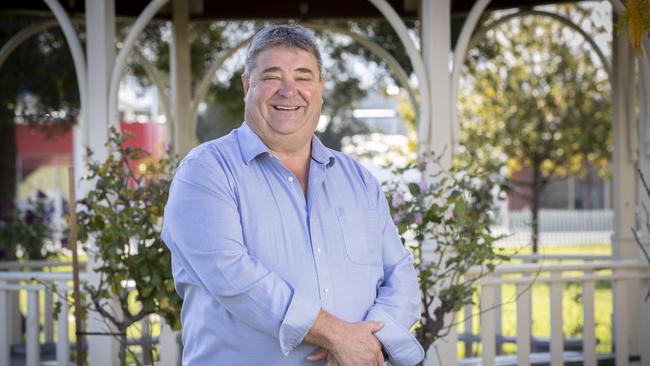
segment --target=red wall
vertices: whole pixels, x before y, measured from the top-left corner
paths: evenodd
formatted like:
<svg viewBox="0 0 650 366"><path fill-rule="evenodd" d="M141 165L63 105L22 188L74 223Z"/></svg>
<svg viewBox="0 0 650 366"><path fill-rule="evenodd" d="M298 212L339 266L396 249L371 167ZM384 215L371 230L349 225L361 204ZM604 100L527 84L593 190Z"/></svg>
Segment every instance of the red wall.
<svg viewBox="0 0 650 366"><path fill-rule="evenodd" d="M72 163L73 141L73 129L65 130L58 126L42 125L34 128L21 124L16 126L17 157L19 161L19 168L24 172L23 176L42 165L68 165ZM165 125L154 123L130 123L120 122L121 130L133 132L134 136L126 142L128 146L139 147L155 155L160 156L164 150L165 136Z"/></svg>

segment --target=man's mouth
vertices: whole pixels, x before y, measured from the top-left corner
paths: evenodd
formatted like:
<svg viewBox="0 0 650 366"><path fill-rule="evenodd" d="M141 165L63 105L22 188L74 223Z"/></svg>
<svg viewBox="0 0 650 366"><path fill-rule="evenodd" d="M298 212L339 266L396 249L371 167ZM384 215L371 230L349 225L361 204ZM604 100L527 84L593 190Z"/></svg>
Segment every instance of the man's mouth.
<svg viewBox="0 0 650 366"><path fill-rule="evenodd" d="M299 106L288 106L274 105L273 108L279 111L296 111L301 107Z"/></svg>

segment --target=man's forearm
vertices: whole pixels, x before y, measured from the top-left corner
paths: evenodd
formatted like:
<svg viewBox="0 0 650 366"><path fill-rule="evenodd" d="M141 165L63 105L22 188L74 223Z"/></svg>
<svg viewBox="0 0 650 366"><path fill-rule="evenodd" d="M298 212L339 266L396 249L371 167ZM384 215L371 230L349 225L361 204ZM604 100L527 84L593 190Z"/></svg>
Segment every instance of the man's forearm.
<svg viewBox="0 0 650 366"><path fill-rule="evenodd" d="M305 337L303 341L305 343L316 345L326 349L332 349L334 345L336 334L340 333L339 329L340 325L343 321L333 315L322 309L321 309L311 328Z"/></svg>

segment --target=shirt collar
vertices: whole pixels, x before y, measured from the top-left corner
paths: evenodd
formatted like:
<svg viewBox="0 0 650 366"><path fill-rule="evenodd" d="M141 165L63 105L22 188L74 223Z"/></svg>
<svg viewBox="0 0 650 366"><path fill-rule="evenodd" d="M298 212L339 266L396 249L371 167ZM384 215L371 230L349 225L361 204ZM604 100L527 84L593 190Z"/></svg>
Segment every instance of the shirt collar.
<svg viewBox="0 0 650 366"><path fill-rule="evenodd" d="M238 130L238 141L242 157L244 161L247 165L255 158L260 155L266 153L271 154L271 152L259 137L258 135L253 132L245 121ZM329 168L334 164L335 158L329 149L325 147L319 139L314 134L312 137L311 158L321 164L325 164Z"/></svg>
<svg viewBox="0 0 650 366"><path fill-rule="evenodd" d="M262 141L249 127L245 121L238 130L237 136L240 149L243 160L247 166L252 160L261 154L266 153L270 153L270 151Z"/></svg>
<svg viewBox="0 0 650 366"><path fill-rule="evenodd" d="M321 164L326 164L327 169L334 164L335 158L329 149L323 145L321 141L314 135L312 135L312 140L311 155L312 159Z"/></svg>

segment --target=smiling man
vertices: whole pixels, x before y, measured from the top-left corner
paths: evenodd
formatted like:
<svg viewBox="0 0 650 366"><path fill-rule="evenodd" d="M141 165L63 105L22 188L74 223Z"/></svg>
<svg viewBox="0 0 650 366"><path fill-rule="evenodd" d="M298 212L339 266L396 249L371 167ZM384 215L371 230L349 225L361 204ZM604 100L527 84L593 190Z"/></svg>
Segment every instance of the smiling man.
<svg viewBox="0 0 650 366"><path fill-rule="evenodd" d="M245 92L245 120L241 127L222 138L205 143L192 150L179 166L173 181L165 211L163 237L171 251L176 290L183 299L183 365L332 365L349 366L382 365L386 359L396 366L416 364L423 359L423 350L408 330L419 317L420 308L418 288L411 255L401 244L379 184L370 173L349 157L325 147L314 135L323 104L323 80L321 56L310 31L297 25L274 25L265 28L255 35L248 49L242 80Z"/></svg>

